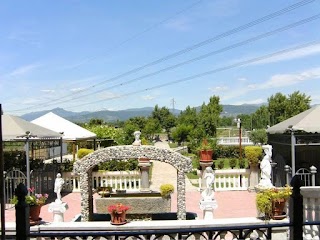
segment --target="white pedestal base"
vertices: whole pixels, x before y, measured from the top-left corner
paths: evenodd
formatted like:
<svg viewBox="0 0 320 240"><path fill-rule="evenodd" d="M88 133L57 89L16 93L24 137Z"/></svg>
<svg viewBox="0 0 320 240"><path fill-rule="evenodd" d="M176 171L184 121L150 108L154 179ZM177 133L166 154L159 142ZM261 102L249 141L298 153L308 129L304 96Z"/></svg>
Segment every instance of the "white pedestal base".
<svg viewBox="0 0 320 240"><path fill-rule="evenodd" d="M48 210L48 211L53 213L53 222L64 222L64 213L68 208L68 204L60 200L56 200L56 201L50 204Z"/></svg>
<svg viewBox="0 0 320 240"><path fill-rule="evenodd" d="M216 200L201 200L200 203L200 209L203 210L203 219L206 220L211 220L213 219L213 215L214 209L216 209L218 206Z"/></svg>

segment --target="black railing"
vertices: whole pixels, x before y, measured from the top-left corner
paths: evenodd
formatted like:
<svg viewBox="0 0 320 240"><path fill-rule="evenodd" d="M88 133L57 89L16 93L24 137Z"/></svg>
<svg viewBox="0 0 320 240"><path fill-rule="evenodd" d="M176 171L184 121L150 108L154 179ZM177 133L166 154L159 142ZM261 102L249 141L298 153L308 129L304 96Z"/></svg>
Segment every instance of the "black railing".
<svg viewBox="0 0 320 240"><path fill-rule="evenodd" d="M289 224L277 224L273 225L269 224L264 227L252 225L251 226L235 227L230 229L230 227L225 228L221 227L217 228L213 227L202 228L182 229L141 230L137 231L122 231L84 232L79 231L73 232L46 232L36 233L30 234L30 237L43 237L51 239L88 239L90 236L90 239L101 239L101 238L118 240L119 239L161 239L164 237L171 239L202 239L206 240L213 239L233 239L253 239L251 234L256 235L256 239L271 239L272 227L287 227Z"/></svg>

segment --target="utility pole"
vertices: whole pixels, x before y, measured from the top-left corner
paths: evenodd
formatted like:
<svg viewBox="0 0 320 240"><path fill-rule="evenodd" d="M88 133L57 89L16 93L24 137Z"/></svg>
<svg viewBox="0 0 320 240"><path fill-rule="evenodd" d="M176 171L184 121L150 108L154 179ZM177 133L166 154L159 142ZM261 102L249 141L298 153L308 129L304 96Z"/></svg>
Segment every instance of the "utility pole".
<svg viewBox="0 0 320 240"><path fill-rule="evenodd" d="M174 98L171 99L172 109L172 113L174 113L175 107L175 103L176 103L174 99Z"/></svg>

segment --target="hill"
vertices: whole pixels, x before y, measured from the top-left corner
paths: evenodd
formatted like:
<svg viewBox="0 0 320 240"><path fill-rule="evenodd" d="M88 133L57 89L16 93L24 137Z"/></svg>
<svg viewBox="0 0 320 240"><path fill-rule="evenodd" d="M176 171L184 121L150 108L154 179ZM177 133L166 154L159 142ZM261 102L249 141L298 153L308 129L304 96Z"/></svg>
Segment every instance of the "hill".
<svg viewBox="0 0 320 240"><path fill-rule="evenodd" d="M35 112L33 112L23 115L20 117L28 121L31 121L49 112L52 112L64 118L73 122L87 122L91 119L95 118L96 119L102 119L107 122L124 121L130 118L138 116L146 116L144 117L150 116L155 107L145 107L143 108L136 108L124 110L114 111L105 110L101 111L93 112L86 111L80 112L74 112L65 110L61 108L57 108L50 110ZM236 116L239 114L250 114L256 111L261 105L242 104L244 105L223 105L223 111L222 116ZM182 111L175 109L173 114L177 115ZM198 106L197 109L201 109Z"/></svg>

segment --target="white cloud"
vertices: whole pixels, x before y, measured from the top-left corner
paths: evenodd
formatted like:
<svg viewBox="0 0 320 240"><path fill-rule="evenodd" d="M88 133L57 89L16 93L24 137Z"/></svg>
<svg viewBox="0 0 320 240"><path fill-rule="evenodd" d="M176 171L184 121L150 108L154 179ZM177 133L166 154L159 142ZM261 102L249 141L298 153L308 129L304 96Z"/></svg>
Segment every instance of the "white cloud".
<svg viewBox="0 0 320 240"><path fill-rule="evenodd" d="M39 90L42 92L47 93L53 93L56 91L54 90L48 89Z"/></svg>
<svg viewBox="0 0 320 240"><path fill-rule="evenodd" d="M177 18L168 22L168 23L165 25L169 28L180 31L188 31L190 29L189 20L187 18L183 17L184 18Z"/></svg>
<svg viewBox="0 0 320 240"><path fill-rule="evenodd" d="M72 92L79 92L84 90L86 88L82 88L78 87L80 88L73 88L69 90Z"/></svg>
<svg viewBox="0 0 320 240"><path fill-rule="evenodd" d="M229 91L225 91L225 93L221 96L221 100L224 101L231 99L234 99L238 97L248 95L249 92L258 91L269 89L279 89L290 86L295 85L307 81L314 80L320 78L320 67L316 68L308 69L298 73L278 74L271 76L267 81L263 83L259 83L249 84L247 86L234 89L234 88ZM255 103L260 103L259 101ZM245 102L248 103L248 101Z"/></svg>
<svg viewBox="0 0 320 240"><path fill-rule="evenodd" d="M215 87L210 87L209 90L214 93L224 92L228 90L229 88L226 86L219 86Z"/></svg>
<svg viewBox="0 0 320 240"><path fill-rule="evenodd" d="M299 73L289 74L277 74L271 77L268 81L261 85L258 89L274 88L278 88L288 86L294 85L304 81L312 80L316 79L320 77L320 67L318 68L309 69Z"/></svg>
<svg viewBox="0 0 320 240"><path fill-rule="evenodd" d="M143 98L141 99L146 100L151 100L155 99L155 96L147 95L141 97Z"/></svg>
<svg viewBox="0 0 320 240"><path fill-rule="evenodd" d="M18 68L7 74L9 76L14 77L28 74L28 73L32 72L32 71L40 66L39 64L28 64L30 65L26 65Z"/></svg>
<svg viewBox="0 0 320 240"><path fill-rule="evenodd" d="M247 78L243 77L239 78L238 77L238 81L245 82L248 80Z"/></svg>
<svg viewBox="0 0 320 240"><path fill-rule="evenodd" d="M320 54L320 44L316 44L318 45L315 45L307 47L293 51L285 53L272 57L259 61L256 62L251 64L252 65L262 64L271 63L277 62L291 60L306 57L308 56Z"/></svg>
<svg viewBox="0 0 320 240"><path fill-rule="evenodd" d="M250 104L261 104L265 102L265 100L260 98L258 99L249 100L245 101L242 101L234 103L235 105Z"/></svg>

